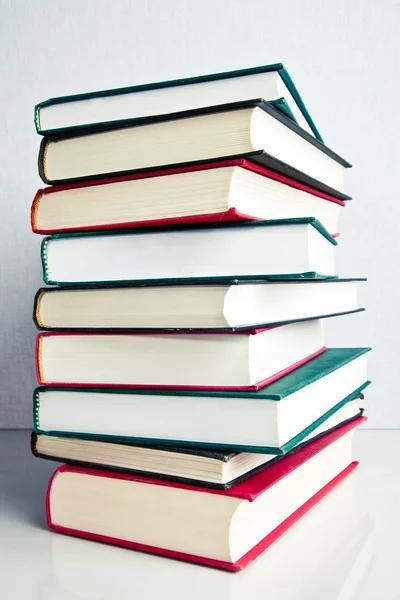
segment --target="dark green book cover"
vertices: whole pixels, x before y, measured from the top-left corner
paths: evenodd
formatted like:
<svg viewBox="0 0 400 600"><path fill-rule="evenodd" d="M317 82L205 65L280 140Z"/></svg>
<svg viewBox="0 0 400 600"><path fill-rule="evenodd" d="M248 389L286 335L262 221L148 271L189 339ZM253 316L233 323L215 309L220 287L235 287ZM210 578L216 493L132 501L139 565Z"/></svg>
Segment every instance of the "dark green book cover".
<svg viewBox="0 0 400 600"><path fill-rule="evenodd" d="M186 396L225 398L228 402L232 398L246 398L263 401L279 401L326 376L370 351L370 348L329 348L322 354L271 384L257 391L192 391L110 388L81 388L39 387L34 391L33 404L34 429L36 433L42 433L52 435L109 441L130 442L147 445L180 446L184 447L207 448L218 450L265 453L281 455L287 452L309 435L328 418L348 402L356 398L371 382L367 381L292 439L281 447L275 447L243 446L175 440L136 438L91 434L83 432L70 432L42 430L40 424L40 394L55 390L67 392L76 391L87 393L108 393L142 395Z"/></svg>
<svg viewBox="0 0 400 600"><path fill-rule="evenodd" d="M269 65L199 76L132 86L52 98L39 103L35 106L34 117L35 126L38 133L44 135L61 132L66 132L72 129L83 129L94 128L98 125L105 125L98 123L91 123L54 130L42 130L40 123L40 110L47 107L65 103L122 95L195 84L259 74L276 71L280 76L315 136L319 141L323 142L322 138L313 121L294 83L284 65L279 63ZM289 119L296 122L292 112L285 98L279 98L270 101L273 106ZM159 113L162 114L162 105Z"/></svg>
<svg viewBox="0 0 400 600"><path fill-rule="evenodd" d="M221 223L213 224L211 228L209 223L182 226L174 225L162 228L156 227L137 228L129 231L123 230L107 232L90 232L60 233L44 238L41 245L41 257L44 282L49 285L66 286L74 285L93 286L94 281L86 282L76 282L72 283L50 279L47 253L49 244L61 239L70 239L86 237L99 237L127 235L154 234L170 231L209 229L223 228L266 227L276 226L311 225L326 239L333 245L339 244L315 217L310 217L299 218L263 221L246 221L230 223ZM96 280L96 284L118 285L135 283L145 285L161 283L171 285L178 283L184 284L199 283L197 284L223 282L228 283L238 281L253 281L257 279L269 280L328 279L337 279L337 276L329 276L311 271L301 273L273 275L266 273L248 275L188 278L180 278L128 280L119 280L103 282Z"/></svg>

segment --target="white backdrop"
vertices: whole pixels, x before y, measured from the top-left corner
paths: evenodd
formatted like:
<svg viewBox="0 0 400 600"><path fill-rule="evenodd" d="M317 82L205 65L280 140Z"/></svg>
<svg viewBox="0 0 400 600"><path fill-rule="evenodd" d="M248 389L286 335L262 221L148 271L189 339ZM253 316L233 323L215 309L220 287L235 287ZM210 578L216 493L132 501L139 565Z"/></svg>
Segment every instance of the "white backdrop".
<svg viewBox="0 0 400 600"><path fill-rule="evenodd" d="M40 238L30 232L29 211L33 194L40 185L36 164L39 140L33 125L33 104L48 97L280 62L288 68L327 144L355 165L347 178L347 192L355 198L344 211L336 269L341 276L369 276L361 294L368 312L326 322L327 341L331 345L373 345L374 352L370 359L370 376L374 383L368 391L366 404L372 428L400 428L400 403L397 398L399 327L398 323L399 197L397 174L399 170L399 45L400 5L397 0L305 0L300 1L242 0L147 0L0 0L0 73L1 129L0 190L0 310L0 428L31 427L31 396L35 381L33 356L35 332L31 319L33 295L41 283L39 252Z"/></svg>

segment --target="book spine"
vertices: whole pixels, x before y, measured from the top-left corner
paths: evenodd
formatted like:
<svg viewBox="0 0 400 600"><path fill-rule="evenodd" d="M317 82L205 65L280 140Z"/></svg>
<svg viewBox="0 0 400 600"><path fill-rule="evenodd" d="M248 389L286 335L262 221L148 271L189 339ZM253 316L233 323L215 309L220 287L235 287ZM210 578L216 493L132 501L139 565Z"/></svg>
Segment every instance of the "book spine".
<svg viewBox="0 0 400 600"><path fill-rule="evenodd" d="M30 442L30 446L31 452L33 456L39 456L36 445L37 443L37 434L34 430L31 434Z"/></svg>
<svg viewBox="0 0 400 600"><path fill-rule="evenodd" d="M42 388L35 388L33 395L32 409L33 413L33 430L35 434L41 433L40 429L39 420L39 397L40 389Z"/></svg>
<svg viewBox="0 0 400 600"><path fill-rule="evenodd" d="M42 335L44 334L39 334L36 339L35 356L35 362L37 379L39 383L39 384L43 384L45 382L42 376Z"/></svg>
<svg viewBox="0 0 400 600"><path fill-rule="evenodd" d="M33 316L32 314L33 321L37 329L42 329L44 328L44 324L41 319L40 314L40 306L41 300L45 293L46 293L46 289L40 288L36 293L34 298L33 311Z"/></svg>
<svg viewBox="0 0 400 600"><path fill-rule="evenodd" d="M40 146L38 158L38 169L39 175L43 181L47 184L53 183L47 178L46 173L46 165L45 165L47 149L50 142L49 138L43 137Z"/></svg>
<svg viewBox="0 0 400 600"><path fill-rule="evenodd" d="M36 104L34 108L34 122L37 134L41 134L42 132L40 124L40 104Z"/></svg>
<svg viewBox="0 0 400 600"><path fill-rule="evenodd" d="M39 206L40 200L44 192L44 190L43 189L39 189L36 193L31 206L31 226L33 233L41 233L41 230L38 229L37 224L37 213Z"/></svg>
<svg viewBox="0 0 400 600"><path fill-rule="evenodd" d="M42 270L44 283L49 284L53 283L49 280L48 273L48 269L47 248L48 244L52 238L48 237L47 237L42 240L41 247L40 258L41 256Z"/></svg>

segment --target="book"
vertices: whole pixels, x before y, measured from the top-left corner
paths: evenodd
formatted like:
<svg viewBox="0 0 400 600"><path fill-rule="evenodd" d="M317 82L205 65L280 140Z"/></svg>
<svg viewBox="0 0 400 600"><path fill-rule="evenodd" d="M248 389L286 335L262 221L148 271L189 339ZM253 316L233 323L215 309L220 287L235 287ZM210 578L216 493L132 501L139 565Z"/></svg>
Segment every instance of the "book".
<svg viewBox="0 0 400 600"><path fill-rule="evenodd" d="M51 184L98 178L170 165L176 165L207 160L218 160L230 158L246 158L246 154L256 152L267 155L299 171L333 191L333 195L344 192L344 171L352 165L346 161L284 116L269 104L261 100L215 106L193 111L185 116L160 117L146 124L128 123L117 129L111 127L88 135L78 131L63 137L46 137L42 140L39 157L39 174L45 182ZM269 167L267 158L264 166Z"/></svg>
<svg viewBox="0 0 400 600"><path fill-rule="evenodd" d="M77 128L95 128L109 122L119 122L134 118L141 119L154 115L173 113L211 105L260 97L270 101L275 107L321 141L323 141L289 74L281 63L226 72L127 87L53 98L40 103L35 108L35 123L38 134L62 132Z"/></svg>
<svg viewBox="0 0 400 600"><path fill-rule="evenodd" d="M134 597L142 597L145 591L148 598L158 597L161 589L165 598L185 598L189 593L192 600L202 600L213 590L218 593L219 600L242 600L249 597L258 600L265 598L265 589L273 600L309 600L319 598L325 600L340 600L354 598L348 588L346 594L341 594L342 587L347 587L349 577L356 571L360 582L367 582L371 566L371 537L373 523L364 506L357 498L357 471L315 505L305 518L300 519L247 569L235 574L216 569L200 568L196 565L139 552L134 553L106 544L92 543L89 548L86 540L66 535L52 535L48 544L51 575L43 580L38 592L40 600L98 600L102 596L130 600ZM286 577L288 566L290 564L290 577ZM177 581L180 589L177 595Z"/></svg>
<svg viewBox="0 0 400 600"><path fill-rule="evenodd" d="M210 280L254 279L265 277L334 277L334 246L338 244L314 218L281 221L261 221L239 222L233 224L180 227L137 229L129 232L103 233L57 234L42 241L42 255L43 275L45 283L59 285L131 282L186 282L195 279L200 283L205 279Z"/></svg>
<svg viewBox="0 0 400 600"><path fill-rule="evenodd" d="M151 331L155 329L199 331L203 330L222 331L236 331L264 327L296 321L340 315L361 311L356 297L361 279L310 279L275 281L262 280L248 281L236 281L211 285L177 285L153 286L149 285L114 287L110 286L90 288L86 286L49 288L39 288L34 301L33 319L37 327L43 330L132 330Z"/></svg>
<svg viewBox="0 0 400 600"><path fill-rule="evenodd" d="M31 439L32 454L36 457L76 465L142 475L219 489L227 489L251 476L277 460L281 460L281 456L272 454L249 452L237 452L185 447L164 446L160 445L147 446L126 442L122 443L83 438L59 436L32 432ZM296 451L311 440L361 415L364 411L360 408L358 398L364 398L361 392L357 397L340 406L336 411L330 411L321 423L307 435L296 443L290 451Z"/></svg>
<svg viewBox="0 0 400 600"><path fill-rule="evenodd" d="M104 386L198 389L257 389L289 372L324 351L322 324L320 320L309 320L265 329L235 332L217 333L155 332L149 333L47 332L38 335L36 347L37 370L39 383L55 385Z"/></svg>
<svg viewBox="0 0 400 600"><path fill-rule="evenodd" d="M173 169L157 170L114 178L40 189L35 196L31 211L32 228L35 233L46 234L75 231L129 228L152 225L186 224L193 222L215 222L256 219L267 220L314 216L334 236L338 235L338 219L344 202L244 159L197 164Z"/></svg>
<svg viewBox="0 0 400 600"><path fill-rule="evenodd" d="M367 348L332 348L289 374L257 391L237 391L199 390L185 391L173 390L79 387L73 388L52 386L37 388L34 393L34 428L37 433L119 442L130 442L146 445L178 446L271 454L283 454L289 451L339 408L355 398L368 386L367 373Z"/></svg>
<svg viewBox="0 0 400 600"><path fill-rule="evenodd" d="M360 417L315 441L228 490L216 490L154 479L80 467L62 466L55 473L50 481L47 496L47 518L49 527L54 531L118 545L233 571L241 570L249 564L356 467L357 463L352 460L352 440L354 428L364 421L365 417Z"/></svg>

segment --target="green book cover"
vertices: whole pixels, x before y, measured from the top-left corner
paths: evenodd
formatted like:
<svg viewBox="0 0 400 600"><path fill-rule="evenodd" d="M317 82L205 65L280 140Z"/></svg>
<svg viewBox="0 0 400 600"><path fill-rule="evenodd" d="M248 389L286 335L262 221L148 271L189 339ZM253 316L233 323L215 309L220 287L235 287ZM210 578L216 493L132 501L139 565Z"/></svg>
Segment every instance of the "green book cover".
<svg viewBox="0 0 400 600"><path fill-rule="evenodd" d="M49 273L47 252L49 244L60 239L71 239L85 237L100 237L120 235L134 235L158 233L169 231L204 229L210 229L210 224L201 224L187 225L183 228L177 225L162 228L158 227L135 228L134 230L122 230L106 232L80 232L55 234L44 238L41 245L41 258L44 283L49 285L66 286L75 285L92 286L94 282L78 282L68 283L51 279ZM228 276L188 278L151 279L130 281L126 280L119 280L103 282L99 281L95 284L124 284L139 283L145 285L161 282L168 284L209 283L214 282L227 283L238 280L242 281L259 279L268 280L315 279L337 279L337 276L329 276L310 271L302 273L273 275L262 273L255 275ZM247 221L228 223L213 224L212 231L219 227L226 229L231 228L254 227L285 226L303 224L312 226L333 245L339 244L315 217L311 217L261 221Z"/></svg>
<svg viewBox="0 0 400 600"><path fill-rule="evenodd" d="M107 97L175 87L246 76L260 74L274 71L278 73L304 117L314 135L319 141L323 142L322 138L311 117L292 79L282 63L274 64L201 76L171 80L134 86L85 93L52 98L37 104L34 111L34 120L36 129L39 134L46 135L74 130L93 128L100 123L91 123L54 130L42 130L40 122L40 113L41 109L59 104ZM271 99L271 104L289 119L296 121L285 98ZM109 121L100 125L113 125L116 121ZM145 118L139 116L138 120L145 120ZM159 112L162 114L162 107Z"/></svg>
<svg viewBox="0 0 400 600"><path fill-rule="evenodd" d="M353 392L281 447L263 446L265 447L229 444L196 442L189 441L134 437L125 437L114 435L88 434L83 432L48 431L40 429L39 416L39 387L34 394L34 429L35 433L62 437L69 437L92 440L121 443L132 443L138 445L155 445L168 447L172 446L174 447L208 449L218 451L248 452L264 454L284 455L300 443L328 419L347 403L357 398L371 382L367 381ZM74 388L78 391L93 391L95 390L84 388L80 389Z"/></svg>
<svg viewBox="0 0 400 600"><path fill-rule="evenodd" d="M144 395L189 396L224 398L249 398L264 401L279 401L288 396L326 376L370 351L370 348L329 348L322 354L271 384L257 391L189 391L148 389L104 388L81 388L77 387L72 390L87 393L106 393ZM281 455L287 452L315 430L326 420L343 406L355 398L371 383L367 381L292 439L281 447L269 447L229 445L186 441L142 438L132 438L76 432L52 431L42 430L40 424L40 394L54 390L68 392L72 388L48 387L39 387L34 391L33 402L33 416L35 432L50 435L119 442L131 442L136 444L174 446L201 448L214 448L218 450L229 450L243 452L255 452Z"/></svg>

